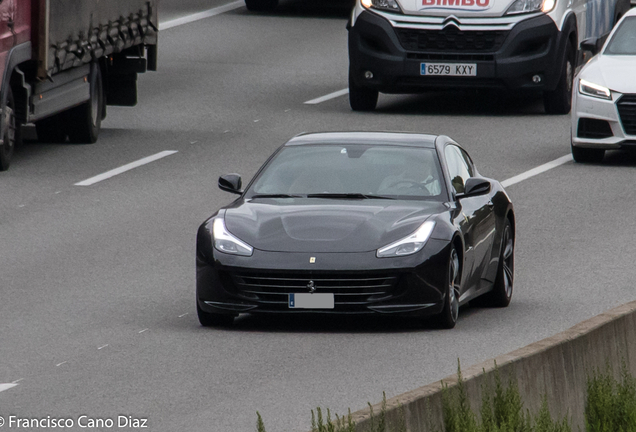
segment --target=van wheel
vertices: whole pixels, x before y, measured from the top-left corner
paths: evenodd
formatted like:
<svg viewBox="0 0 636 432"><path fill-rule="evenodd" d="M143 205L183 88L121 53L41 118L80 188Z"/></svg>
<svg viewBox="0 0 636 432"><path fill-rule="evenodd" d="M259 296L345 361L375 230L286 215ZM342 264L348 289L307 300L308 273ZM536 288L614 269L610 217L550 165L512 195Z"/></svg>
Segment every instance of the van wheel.
<svg viewBox="0 0 636 432"><path fill-rule="evenodd" d="M15 147L20 142L20 126L17 121L15 114L15 105L11 89L7 88L7 98L5 114L3 125L3 143L0 147L0 171L5 171L9 168Z"/></svg>
<svg viewBox="0 0 636 432"><path fill-rule="evenodd" d="M354 81L351 77L351 72L349 75L349 98L350 106L353 111L373 111L376 107L379 94L377 90L367 88L356 85Z"/></svg>
<svg viewBox="0 0 636 432"><path fill-rule="evenodd" d="M273 11L278 5L278 0L245 0L246 8L250 11L262 11L260 12Z"/></svg>
<svg viewBox="0 0 636 432"><path fill-rule="evenodd" d="M91 64L91 72L89 77L90 85L90 97L89 101L68 111L68 135L71 143L85 144L94 143L97 141L101 125L103 109L103 90L101 70L97 63Z"/></svg>
<svg viewBox="0 0 636 432"><path fill-rule="evenodd" d="M557 87L554 91L550 91L544 92L544 107L547 114L568 114L571 110L571 106L574 72L574 58L572 46L569 42L566 47L565 58L560 78Z"/></svg>

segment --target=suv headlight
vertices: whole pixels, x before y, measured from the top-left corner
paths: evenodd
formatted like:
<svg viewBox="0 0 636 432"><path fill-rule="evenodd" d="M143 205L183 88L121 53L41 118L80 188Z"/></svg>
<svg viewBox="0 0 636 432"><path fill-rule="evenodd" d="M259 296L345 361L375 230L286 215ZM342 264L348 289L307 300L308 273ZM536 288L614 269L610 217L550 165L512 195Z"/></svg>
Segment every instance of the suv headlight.
<svg viewBox="0 0 636 432"><path fill-rule="evenodd" d="M506 15L520 14L538 12L542 12L546 13L551 12L554 8L556 4L556 0L516 0L510 7L506 13Z"/></svg>
<svg viewBox="0 0 636 432"><path fill-rule="evenodd" d="M579 92L582 94L593 97L598 98L610 100L612 99L611 92L608 88L580 79L579 84Z"/></svg>
<svg viewBox="0 0 636 432"><path fill-rule="evenodd" d="M376 256L380 258L402 256L411 255L421 250L432 233L435 223L434 221L427 221L420 226L416 232L402 239L388 245L377 250Z"/></svg>
<svg viewBox="0 0 636 432"><path fill-rule="evenodd" d="M402 13L402 11L396 0L361 0L361 4L366 8L371 8L375 9L388 11L393 12Z"/></svg>
<svg viewBox="0 0 636 432"><path fill-rule="evenodd" d="M244 242L233 235L226 228L223 218L214 219L213 226L213 234L214 248L223 253L245 256L251 256L253 252L253 247Z"/></svg>

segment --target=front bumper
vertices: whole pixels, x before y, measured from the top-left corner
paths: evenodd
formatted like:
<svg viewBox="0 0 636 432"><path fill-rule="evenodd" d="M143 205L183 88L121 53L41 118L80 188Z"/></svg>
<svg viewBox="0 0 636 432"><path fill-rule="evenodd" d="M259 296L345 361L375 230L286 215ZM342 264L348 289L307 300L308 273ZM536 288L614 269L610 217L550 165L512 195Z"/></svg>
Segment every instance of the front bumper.
<svg viewBox="0 0 636 432"><path fill-rule="evenodd" d="M357 253L323 253L319 254L263 252L256 249L251 257L232 256L209 249L205 250L198 248L196 261L197 303L204 312L229 314L250 313L310 313L333 314L397 314L409 316L424 316L440 313L445 300L445 288L450 244L446 241L430 239L423 250L410 257L377 259L375 252ZM307 286L309 281L315 281L315 293L334 293L334 309L293 309L289 307L289 293L309 293ZM315 257L315 263L310 264L310 257Z"/></svg>
<svg viewBox="0 0 636 432"><path fill-rule="evenodd" d="M636 95L623 94L612 92L612 101L588 96L579 93L575 87L573 95L571 132L572 136L572 145L576 147L605 149L636 148Z"/></svg>
<svg viewBox="0 0 636 432"><path fill-rule="evenodd" d="M378 14L366 10L357 17L355 24L349 30L350 77L356 85L374 89L386 93L414 93L422 90L440 88L476 88L480 87L545 91L554 90L557 86L563 63L564 41L554 22L548 15L533 16L503 30L460 30L452 26L433 33L413 23L411 27L394 27L391 21ZM477 64L477 76L456 77L422 76L421 63ZM365 71L373 72L373 78L365 79ZM538 75L542 80L537 83L532 78Z"/></svg>

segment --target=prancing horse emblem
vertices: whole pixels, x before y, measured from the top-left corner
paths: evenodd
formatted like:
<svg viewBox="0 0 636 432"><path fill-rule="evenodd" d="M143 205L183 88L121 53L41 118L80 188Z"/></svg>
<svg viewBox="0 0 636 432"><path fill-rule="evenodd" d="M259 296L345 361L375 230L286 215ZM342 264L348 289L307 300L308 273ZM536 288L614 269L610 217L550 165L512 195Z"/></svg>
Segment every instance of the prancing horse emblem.
<svg viewBox="0 0 636 432"><path fill-rule="evenodd" d="M316 289L314 281L309 281L307 285L307 287L310 293L313 293L317 290Z"/></svg>

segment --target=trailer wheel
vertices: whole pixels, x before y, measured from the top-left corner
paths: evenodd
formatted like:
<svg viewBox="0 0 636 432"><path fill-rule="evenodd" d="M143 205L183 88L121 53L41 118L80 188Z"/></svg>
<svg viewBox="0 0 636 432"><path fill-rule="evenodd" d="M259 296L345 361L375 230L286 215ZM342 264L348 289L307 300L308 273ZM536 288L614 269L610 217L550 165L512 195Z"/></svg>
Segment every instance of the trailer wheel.
<svg viewBox="0 0 636 432"><path fill-rule="evenodd" d="M0 171L5 171L9 168L16 144L20 141L20 126L16 120L15 111L15 105L12 93L11 88L7 88L7 98L4 116L3 144L0 148Z"/></svg>
<svg viewBox="0 0 636 432"><path fill-rule="evenodd" d="M100 68L97 63L93 63L91 67L91 72L89 77L90 83L90 97L89 101L68 111L67 116L68 134L70 142L81 144L95 143L97 141L101 125L103 110L103 82Z"/></svg>

